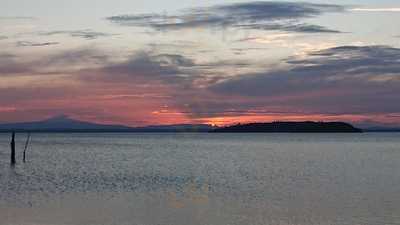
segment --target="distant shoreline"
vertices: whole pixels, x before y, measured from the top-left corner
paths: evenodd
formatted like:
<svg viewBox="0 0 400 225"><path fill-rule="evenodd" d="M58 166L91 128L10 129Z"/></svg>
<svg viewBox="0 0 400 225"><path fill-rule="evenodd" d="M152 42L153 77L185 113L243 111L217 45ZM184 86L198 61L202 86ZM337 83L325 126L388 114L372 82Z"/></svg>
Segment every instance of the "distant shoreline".
<svg viewBox="0 0 400 225"><path fill-rule="evenodd" d="M109 133L351 133L374 132L400 132L400 128L373 127L366 129L359 129L348 123L342 122L316 122L310 121L288 122L255 123L239 124L223 127L218 127L205 124L183 124L161 125L156 125L141 127L132 127L121 125L109 125L99 124L83 121L75 120L65 116L58 116L46 120L40 121L16 123L0 124L0 133L8 133L12 132L25 133Z"/></svg>

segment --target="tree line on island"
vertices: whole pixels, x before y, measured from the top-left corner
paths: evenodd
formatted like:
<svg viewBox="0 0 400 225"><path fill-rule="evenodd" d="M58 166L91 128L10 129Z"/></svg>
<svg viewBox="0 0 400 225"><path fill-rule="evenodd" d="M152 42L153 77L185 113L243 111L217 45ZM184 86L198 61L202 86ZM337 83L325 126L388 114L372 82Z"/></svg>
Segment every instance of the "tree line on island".
<svg viewBox="0 0 400 225"><path fill-rule="evenodd" d="M283 122L261 123L239 124L215 129L211 132L224 133L236 133L240 132L247 133L272 133L276 132L281 133L359 133L363 130L354 127L350 124L342 122L314 122L308 121L306 122Z"/></svg>

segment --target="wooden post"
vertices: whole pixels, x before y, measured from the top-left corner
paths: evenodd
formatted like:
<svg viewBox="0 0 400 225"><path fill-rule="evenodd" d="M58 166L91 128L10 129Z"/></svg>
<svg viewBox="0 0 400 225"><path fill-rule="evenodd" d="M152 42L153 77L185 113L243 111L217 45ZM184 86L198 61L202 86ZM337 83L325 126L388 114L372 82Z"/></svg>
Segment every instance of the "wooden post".
<svg viewBox="0 0 400 225"><path fill-rule="evenodd" d="M10 145L11 149L11 162L10 160L11 165L15 165L16 164L15 153L15 132L12 132L12 137Z"/></svg>
<svg viewBox="0 0 400 225"><path fill-rule="evenodd" d="M29 132L27 138L25 145L23 153L23 163L27 162L26 161L26 151L29 144L30 139L31 135Z"/></svg>

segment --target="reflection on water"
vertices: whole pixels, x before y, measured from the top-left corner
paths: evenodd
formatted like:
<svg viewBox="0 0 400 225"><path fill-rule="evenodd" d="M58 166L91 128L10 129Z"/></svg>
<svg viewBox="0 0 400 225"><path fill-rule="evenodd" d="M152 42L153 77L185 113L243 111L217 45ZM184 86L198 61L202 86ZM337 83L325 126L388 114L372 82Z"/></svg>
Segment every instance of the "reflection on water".
<svg viewBox="0 0 400 225"><path fill-rule="evenodd" d="M28 163L21 164L22 156L18 155L19 162L15 168L9 167L9 135L0 134L0 225L92 225L98 224L127 225L219 225L232 224L310 225L314 224L329 225L354 225L400 224L400 140L398 134L34 134L28 153ZM25 138L21 133L17 138L17 149L21 152Z"/></svg>

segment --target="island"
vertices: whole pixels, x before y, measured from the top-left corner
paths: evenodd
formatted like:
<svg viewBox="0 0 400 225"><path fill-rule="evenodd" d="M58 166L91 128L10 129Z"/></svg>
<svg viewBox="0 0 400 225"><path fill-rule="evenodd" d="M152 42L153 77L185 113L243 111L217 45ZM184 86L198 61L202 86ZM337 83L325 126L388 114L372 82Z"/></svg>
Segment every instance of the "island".
<svg viewBox="0 0 400 225"><path fill-rule="evenodd" d="M281 122L263 123L259 123L239 124L215 129L210 132L218 133L361 133L363 130L356 128L350 124L342 122L315 122L307 121L305 122Z"/></svg>

